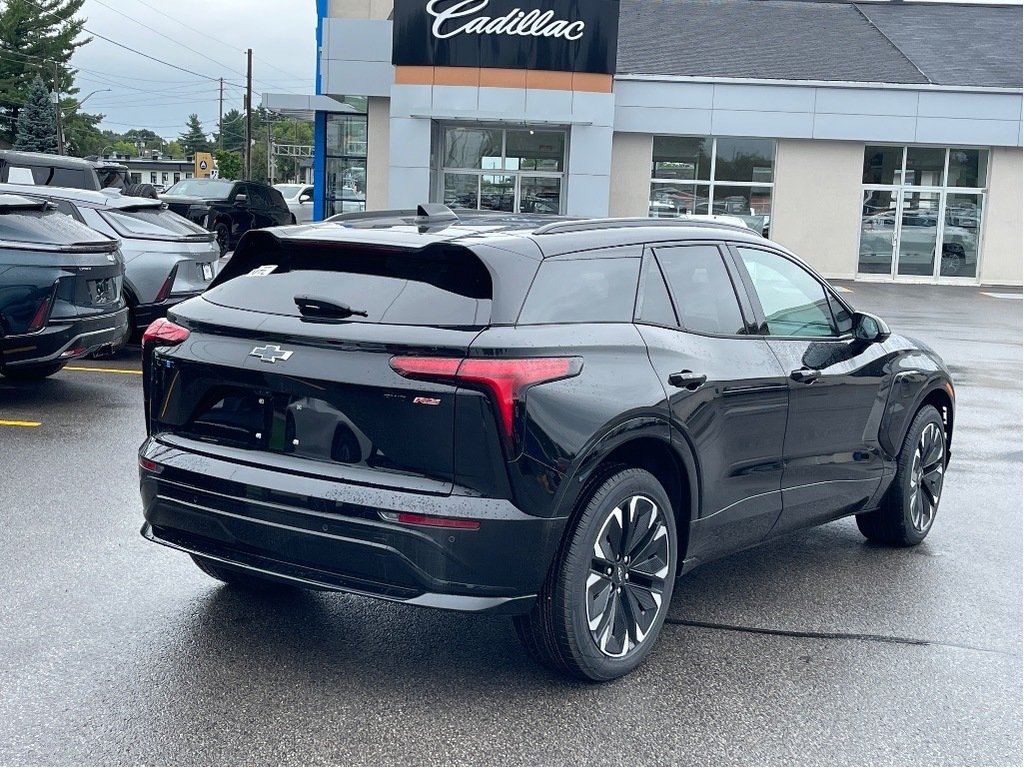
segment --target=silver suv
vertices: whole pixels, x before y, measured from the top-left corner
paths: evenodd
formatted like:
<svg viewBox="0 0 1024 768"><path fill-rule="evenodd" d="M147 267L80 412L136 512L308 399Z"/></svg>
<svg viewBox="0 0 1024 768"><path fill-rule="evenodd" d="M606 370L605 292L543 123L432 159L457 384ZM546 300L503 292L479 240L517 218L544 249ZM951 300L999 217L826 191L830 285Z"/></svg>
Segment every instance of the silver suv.
<svg viewBox="0 0 1024 768"><path fill-rule="evenodd" d="M19 194L24 197L49 200L61 212L97 231L120 240L125 263L124 298L130 312L130 327L132 332L143 329L155 319L165 316L169 307L204 292L215 275L220 254L214 234L172 212L159 200L124 196L112 189L97 191L56 187L34 188L18 185L0 184L0 191Z"/></svg>

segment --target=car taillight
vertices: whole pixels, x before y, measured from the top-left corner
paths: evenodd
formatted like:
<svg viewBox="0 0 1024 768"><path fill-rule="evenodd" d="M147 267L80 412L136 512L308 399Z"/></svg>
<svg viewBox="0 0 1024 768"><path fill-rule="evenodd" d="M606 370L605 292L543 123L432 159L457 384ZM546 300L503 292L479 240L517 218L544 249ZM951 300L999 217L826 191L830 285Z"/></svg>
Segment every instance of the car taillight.
<svg viewBox="0 0 1024 768"><path fill-rule="evenodd" d="M503 359L407 357L393 357L390 361L391 367L402 376L408 378L445 381L480 385L490 391L496 402L503 429L506 435L511 438L513 433L513 414L515 401L522 400L523 393L530 386L572 377L579 374L583 366L582 358L576 357L533 358Z"/></svg>
<svg viewBox="0 0 1024 768"><path fill-rule="evenodd" d="M176 278L177 268L177 264L175 266L161 287L155 299L155 303L160 303L166 300L170 294Z"/></svg>
<svg viewBox="0 0 1024 768"><path fill-rule="evenodd" d="M476 520L457 518L438 517L404 512L400 513L380 511L380 516L386 521L425 527L467 530L479 530L480 522Z"/></svg>
<svg viewBox="0 0 1024 768"><path fill-rule="evenodd" d="M28 327L28 332L35 332L41 330L45 325L48 319L53 306L57 291L58 282L55 282L47 296L43 298L37 308Z"/></svg>
<svg viewBox="0 0 1024 768"><path fill-rule="evenodd" d="M152 322L145 331L142 338L143 347L145 348L151 345L170 346L178 345L187 340L190 334L189 330L170 321L165 318L161 318Z"/></svg>

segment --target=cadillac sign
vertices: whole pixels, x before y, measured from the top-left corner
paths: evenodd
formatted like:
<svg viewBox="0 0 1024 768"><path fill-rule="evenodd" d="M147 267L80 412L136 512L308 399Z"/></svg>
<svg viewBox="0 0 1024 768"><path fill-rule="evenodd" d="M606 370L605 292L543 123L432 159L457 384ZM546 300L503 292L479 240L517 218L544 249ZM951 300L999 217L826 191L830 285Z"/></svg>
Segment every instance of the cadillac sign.
<svg viewBox="0 0 1024 768"><path fill-rule="evenodd" d="M394 14L394 45L393 64L401 66L456 66L585 72L614 74L617 42L619 4L617 0L442 0L396 0Z"/></svg>

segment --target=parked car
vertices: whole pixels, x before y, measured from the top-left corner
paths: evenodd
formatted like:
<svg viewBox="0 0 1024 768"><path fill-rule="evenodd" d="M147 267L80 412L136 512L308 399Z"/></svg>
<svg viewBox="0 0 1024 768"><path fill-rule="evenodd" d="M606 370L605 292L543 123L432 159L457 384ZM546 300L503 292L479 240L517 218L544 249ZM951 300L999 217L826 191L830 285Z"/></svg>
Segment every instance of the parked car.
<svg viewBox="0 0 1024 768"><path fill-rule="evenodd" d="M59 211L108 236L120 240L126 272L122 290L130 315L130 326L133 333L144 329L156 318L165 316L168 309L181 301L199 294L209 286L215 274L220 253L212 233L168 210L165 204L153 199L126 197L113 190L93 191L49 187L44 190L30 190L25 196L42 196L53 203ZM0 185L0 192L18 191L14 185Z"/></svg>
<svg viewBox="0 0 1024 768"><path fill-rule="evenodd" d="M118 345L128 332L128 312L120 291L125 269L117 241L74 221L44 201L0 193L0 373L11 379L40 379L59 371L71 360Z"/></svg>
<svg viewBox="0 0 1024 768"><path fill-rule="evenodd" d="M292 215L280 192L265 184L249 181L235 181L193 178L179 181L159 197L176 213L215 233L221 255L235 248L241 237L250 230L292 224Z"/></svg>
<svg viewBox="0 0 1024 768"><path fill-rule="evenodd" d="M42 153L0 150L0 183L8 183L33 186L55 186L96 191L109 188L117 190L128 196L156 198L155 189L150 185L131 182L127 167L114 161L106 160L95 156L85 159Z"/></svg>
<svg viewBox="0 0 1024 768"><path fill-rule="evenodd" d="M313 217L313 189L312 185L296 184L278 184L273 187L281 193L292 215L292 223L309 223Z"/></svg>
<svg viewBox="0 0 1024 768"><path fill-rule="evenodd" d="M923 209L905 209L903 214L899 245L899 273L929 276L933 275L938 232L938 217L935 211ZM870 265L877 271L887 271L892 263L895 239L896 212L886 211L863 218L859 261L862 267ZM971 275L975 274L978 239L975 231L955 224L948 217L943 229L940 274L944 276L956 275L964 270Z"/></svg>
<svg viewBox="0 0 1024 768"><path fill-rule="evenodd" d="M798 257L745 228L686 220L562 220L504 214L457 217L442 206L422 206L418 211L343 216L324 224L249 233L208 292L177 307L147 330L143 354L148 437L139 451L145 538L187 552L207 575L247 587L287 584L362 594L418 606L512 614L525 649L555 670L602 681L628 673L647 657L666 618L676 578L705 562L786 533L853 514L867 539L896 547L918 544L932 529L940 499L954 424L954 388L938 354L853 307Z"/></svg>

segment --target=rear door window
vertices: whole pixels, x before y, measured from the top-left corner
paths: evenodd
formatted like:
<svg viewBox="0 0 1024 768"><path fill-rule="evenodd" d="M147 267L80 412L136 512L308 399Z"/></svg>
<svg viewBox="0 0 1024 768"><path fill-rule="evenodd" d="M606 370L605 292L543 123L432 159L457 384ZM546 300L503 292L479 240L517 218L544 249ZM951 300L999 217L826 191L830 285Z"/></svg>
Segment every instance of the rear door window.
<svg viewBox="0 0 1024 768"><path fill-rule="evenodd" d="M641 260L638 256L625 258L609 257L548 260L542 264L530 290L519 319L519 324L632 322Z"/></svg>
<svg viewBox="0 0 1024 768"><path fill-rule="evenodd" d="M715 335L743 335L746 331L746 326L741 313L735 289L718 246L705 244L656 248L656 253L670 287L683 328L691 332Z"/></svg>

